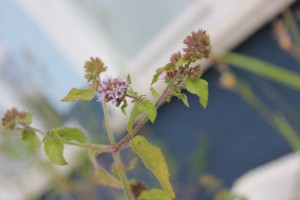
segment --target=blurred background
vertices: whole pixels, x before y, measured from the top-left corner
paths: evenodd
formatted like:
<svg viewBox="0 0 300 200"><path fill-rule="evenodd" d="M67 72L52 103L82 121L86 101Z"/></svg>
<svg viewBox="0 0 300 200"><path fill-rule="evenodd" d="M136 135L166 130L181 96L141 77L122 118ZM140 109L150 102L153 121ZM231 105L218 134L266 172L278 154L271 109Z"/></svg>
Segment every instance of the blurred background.
<svg viewBox="0 0 300 200"><path fill-rule="evenodd" d="M102 114L99 102L62 103L58 101L73 87L83 88L88 87L83 77L84 72L83 65L90 57L100 57L108 66L110 74L126 76L130 72L134 87L140 93L150 96L148 89L155 70L168 62L170 55L183 48L182 39L192 31L200 29L206 30L212 39L213 53L210 59L202 63L205 70L203 78L209 82L209 101L207 109L203 110L195 96L188 95L190 108L186 108L179 100L174 98L170 103L161 107L155 124L147 124L142 131L145 136L163 149L170 167L172 182L177 193L177 199L230 199L246 197L250 199L299 199L300 171L299 156L296 152L300 149L300 64L300 34L298 30L300 17L300 3L292 0L279 0L275 2L271 0L189 0L185 1L171 0L158 1L116 0L0 0L0 111L1 117L8 108L15 107L35 113L34 124L41 129L45 130L65 124L83 128L92 142L107 142L102 120ZM99 186L93 180L93 174L86 153L74 148L66 148L66 157L72 164L67 167L55 167L45 159L43 153L36 154L23 147L19 134L12 134L0 129L0 199L122 199L116 190ZM285 155L288 163L282 172L291 172L290 176L299 178L283 178L285 174L270 170L273 166L267 164L268 177L263 169L257 168L277 159ZM136 169L130 175L145 181L149 186L159 187L153 176L138 162ZM114 130L120 136L125 133L126 120L119 110L111 108ZM292 185L292 189L281 191L273 197L267 196L277 190L269 183L278 183L277 187L282 188ZM125 151L124 160L131 160L133 155ZM103 157L101 162L108 166L110 158ZM165 86L157 84L156 88L160 90ZM280 159L274 166L282 165Z"/></svg>

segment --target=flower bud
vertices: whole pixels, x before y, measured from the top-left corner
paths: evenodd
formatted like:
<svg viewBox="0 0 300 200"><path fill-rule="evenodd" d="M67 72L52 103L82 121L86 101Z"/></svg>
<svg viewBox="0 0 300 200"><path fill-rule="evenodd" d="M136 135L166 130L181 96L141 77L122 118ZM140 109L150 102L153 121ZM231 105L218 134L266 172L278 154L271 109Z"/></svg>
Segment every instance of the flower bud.
<svg viewBox="0 0 300 200"><path fill-rule="evenodd" d="M202 30L198 30L197 32L192 32L191 35L187 36L184 40L183 43L186 44L187 47L183 49L184 53L184 55L183 56L187 58L194 57L199 59L204 58L202 57L208 58L211 51L211 48L210 39L206 32Z"/></svg>
<svg viewBox="0 0 300 200"><path fill-rule="evenodd" d="M106 68L104 64L100 59L96 57L97 58L91 58L89 62L88 60L85 64L85 77L88 81L89 84L92 89L96 89L99 85L99 75L103 72L105 72L107 68Z"/></svg>
<svg viewBox="0 0 300 200"><path fill-rule="evenodd" d="M4 128L13 130L14 129L16 128L18 124L23 125L29 125L31 122L31 117L32 117L31 113L26 112L22 111L19 111L15 108L10 109L12 110L7 110L7 111L2 119L2 124L4 127Z"/></svg>

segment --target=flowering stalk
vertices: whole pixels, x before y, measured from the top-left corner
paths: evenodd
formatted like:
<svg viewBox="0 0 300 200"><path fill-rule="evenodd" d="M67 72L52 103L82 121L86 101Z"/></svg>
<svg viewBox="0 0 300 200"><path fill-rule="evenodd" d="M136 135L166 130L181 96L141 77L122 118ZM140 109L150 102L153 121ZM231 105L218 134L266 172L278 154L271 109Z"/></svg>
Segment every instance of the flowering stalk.
<svg viewBox="0 0 300 200"><path fill-rule="evenodd" d="M130 189L127 178L123 170L123 165L121 160L119 151L114 151L112 152L115 165L119 177L123 185L124 191L127 198L127 200L134 200L134 198ZM107 131L107 134L109 138L109 140L112 146L114 146L116 142L115 141L114 135L113 135L111 127L109 120L109 115L106 102L102 102L102 106L104 114L105 119L105 123Z"/></svg>
<svg viewBox="0 0 300 200"><path fill-rule="evenodd" d="M184 43L187 47L171 56L170 61L163 67L157 69L155 74L151 83L151 88L152 95L158 99L155 104L144 95L140 95L131 88L131 77L128 75L126 80L122 78L114 78L107 76L100 80L101 73L105 72L107 68L99 58L93 58L85 63L85 76L90 87L87 89L80 89L72 88L66 96L60 101L65 102L80 100L90 101L99 93L98 101L102 101L102 107L104 114L104 118L110 145L106 145L87 143L87 137L80 129L69 127L60 127L50 130L46 133L30 126L32 113L21 112L16 109L12 109L7 112L2 120L2 124L6 129L22 131L22 140L26 145L34 150L40 150L42 142L44 145L44 150L49 160L59 165L66 165L67 163L64 157L64 145L67 144L86 148L90 148L98 155L103 152L111 152L114 160L114 168L108 171L101 167L96 161L96 154L92 160L95 166L95 180L100 184L118 189L123 189L127 200L144 199L154 199L158 197L162 199L174 199L175 195L169 177L169 173L167 164L162 152L159 148L151 144L145 137L136 135L149 119L153 124L157 115L157 109L166 102L170 101L172 97L179 97L187 107L189 106L186 94L182 93L182 89L187 89L187 91L198 96L201 104L205 109L208 99L208 84L205 80L201 79L202 71L200 65L195 65L195 62L203 58L207 58L211 50L210 41L208 36L205 31L198 30L185 38ZM155 176L162 187L162 190L156 189L148 190L146 185L139 181L128 182L126 174L135 167L134 161L127 166L123 165L120 155L120 150L126 147L130 147L133 152L140 158L143 163ZM122 112L126 115L126 109L129 99L133 105L127 125L127 133L117 144L111 128L107 106L108 101L113 103L116 107L120 107ZM167 85L161 96L152 86L152 85L159 80L163 80ZM43 140L36 136L36 133L42 134Z"/></svg>

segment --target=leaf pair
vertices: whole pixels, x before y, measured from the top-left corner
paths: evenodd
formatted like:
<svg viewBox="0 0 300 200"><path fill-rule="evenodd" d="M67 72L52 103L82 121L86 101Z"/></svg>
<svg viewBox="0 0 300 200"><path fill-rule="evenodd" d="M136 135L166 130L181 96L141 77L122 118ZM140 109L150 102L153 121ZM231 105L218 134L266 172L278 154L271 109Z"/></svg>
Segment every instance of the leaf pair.
<svg viewBox="0 0 300 200"><path fill-rule="evenodd" d="M87 141L86 137L80 129L74 128L55 128L57 129L52 129L44 139L44 150L48 158L53 162L59 165L66 165L67 163L63 155L64 149L63 141L69 142L74 141L84 143Z"/></svg>
<svg viewBox="0 0 300 200"><path fill-rule="evenodd" d="M149 100L145 99L144 100L140 100L135 102L130 114L130 117L127 125L127 129L130 134L131 134L134 124L135 120L136 122L137 117L144 113L148 116L151 122L154 123L155 120L157 115L157 111L153 102Z"/></svg>

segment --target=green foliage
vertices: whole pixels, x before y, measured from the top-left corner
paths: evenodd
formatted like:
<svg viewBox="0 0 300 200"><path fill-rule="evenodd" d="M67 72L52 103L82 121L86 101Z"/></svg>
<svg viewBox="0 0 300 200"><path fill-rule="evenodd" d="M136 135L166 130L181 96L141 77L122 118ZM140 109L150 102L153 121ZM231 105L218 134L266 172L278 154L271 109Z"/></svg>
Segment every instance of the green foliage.
<svg viewBox="0 0 300 200"><path fill-rule="evenodd" d="M177 87L176 86L172 92L172 95L177 97L182 100L184 104L188 107L189 107L189 105L187 97L184 93L181 93L181 89Z"/></svg>
<svg viewBox="0 0 300 200"><path fill-rule="evenodd" d="M64 128L56 128L51 130L49 134L52 137L59 136L62 140L71 141L77 141L83 143L87 142L87 139L83 132L80 129L76 128L62 127Z"/></svg>
<svg viewBox="0 0 300 200"><path fill-rule="evenodd" d="M152 123L154 123L157 113L157 111L153 102L149 100L145 99L146 100L137 101L135 102L130 114L130 117L127 125L127 129L129 133L131 133L134 123L137 117L144 113L146 113Z"/></svg>
<svg viewBox="0 0 300 200"><path fill-rule="evenodd" d="M143 136L136 136L130 141L130 145L132 149L141 159L143 163L156 177L164 190L170 197L175 198L175 195L171 184L169 180L169 173L167 164L163 155L160 149L157 147L148 142Z"/></svg>
<svg viewBox="0 0 300 200"><path fill-rule="evenodd" d="M127 108L128 104L126 100L124 100L124 102L122 106L121 105L121 109L122 113L126 116L127 114L125 109Z"/></svg>
<svg viewBox="0 0 300 200"><path fill-rule="evenodd" d="M195 94L199 97L200 104L204 107L202 108L206 108L208 100L208 84L205 80L201 79L197 79L193 80L189 77L187 77L185 81L185 84L186 88L190 93Z"/></svg>
<svg viewBox="0 0 300 200"><path fill-rule="evenodd" d="M145 191L144 190L138 198L138 200L172 200L172 198L171 198L163 191L159 189L154 188L154 189L149 190Z"/></svg>
<svg viewBox="0 0 300 200"><path fill-rule="evenodd" d="M129 164L126 170L126 172L129 172L133 170L133 168L134 170L137 164L138 160L138 158L136 157L132 159Z"/></svg>
<svg viewBox="0 0 300 200"><path fill-rule="evenodd" d="M111 174L102 168L103 167L97 166L96 173L96 179L97 183L101 184L102 185L111 187L119 189L123 189L122 183Z"/></svg>
<svg viewBox="0 0 300 200"><path fill-rule="evenodd" d="M138 161L138 157L134 157L136 158L133 158L130 162L128 166L123 165L122 168L124 169L122 169L125 173L129 173L130 171L134 170L136 166ZM112 173L114 177L118 177L118 173L115 165L112 165L111 172Z"/></svg>
<svg viewBox="0 0 300 200"><path fill-rule="evenodd" d="M59 101L64 102L69 102L79 100L85 100L89 101L93 99L95 95L95 90L91 89L80 89L72 88L64 98Z"/></svg>
<svg viewBox="0 0 300 200"><path fill-rule="evenodd" d="M272 117L271 117L274 123L275 127L278 131L289 144L295 151L300 151L300 141L299 136L296 131L293 127L287 120L284 116L277 114L273 114Z"/></svg>
<svg viewBox="0 0 300 200"><path fill-rule="evenodd" d="M153 77L151 84L152 85L157 82L158 79L161 74L165 71L171 68L173 65L172 63L169 63L167 64L163 67L156 69L156 72L154 76Z"/></svg>
<svg viewBox="0 0 300 200"><path fill-rule="evenodd" d="M132 96L138 98L138 93L136 92L131 88L129 88L126 92L127 94Z"/></svg>
<svg viewBox="0 0 300 200"><path fill-rule="evenodd" d="M159 98L160 96L158 92L152 87L150 89L153 97Z"/></svg>
<svg viewBox="0 0 300 200"><path fill-rule="evenodd" d="M131 78L129 74L128 74L126 79L129 85L130 83L131 85Z"/></svg>
<svg viewBox="0 0 300 200"><path fill-rule="evenodd" d="M190 61L190 59L183 57L179 59L176 64L176 67L179 67L186 64Z"/></svg>
<svg viewBox="0 0 300 200"><path fill-rule="evenodd" d="M25 145L31 149L35 151L39 151L41 146L40 141L37 136L35 132L31 130L23 130L22 133L22 140Z"/></svg>
<svg viewBox="0 0 300 200"><path fill-rule="evenodd" d="M55 163L59 165L66 165L67 163L64 158L63 154L64 148L63 144L60 138L56 136L52 137L46 137L44 140L44 150L46 154L49 159L50 160Z"/></svg>
<svg viewBox="0 0 300 200"><path fill-rule="evenodd" d="M249 56L243 55L236 53L230 53L223 57L223 62L224 62L233 66L261 76L263 77L279 83L288 87L298 90L300 90L300 74L269 63Z"/></svg>

